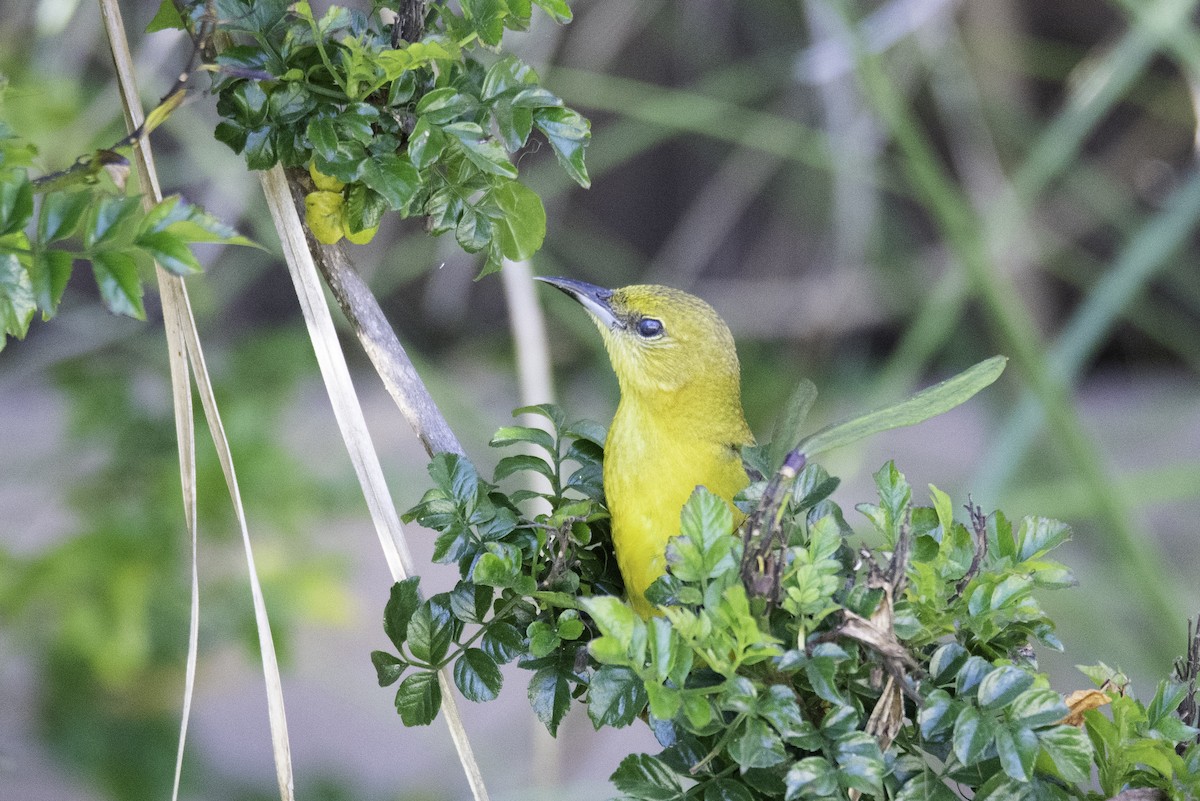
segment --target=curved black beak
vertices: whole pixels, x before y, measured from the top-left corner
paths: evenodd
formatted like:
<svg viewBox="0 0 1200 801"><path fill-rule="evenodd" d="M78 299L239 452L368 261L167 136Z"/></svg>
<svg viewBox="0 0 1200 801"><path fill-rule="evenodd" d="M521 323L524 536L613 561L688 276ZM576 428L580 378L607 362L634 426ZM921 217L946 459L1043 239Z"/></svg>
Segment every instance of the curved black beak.
<svg viewBox="0 0 1200 801"><path fill-rule="evenodd" d="M555 287L577 301L605 327L613 330L622 326L610 304L613 291L586 282L560 277L547 277L535 276L535 280L541 281Z"/></svg>

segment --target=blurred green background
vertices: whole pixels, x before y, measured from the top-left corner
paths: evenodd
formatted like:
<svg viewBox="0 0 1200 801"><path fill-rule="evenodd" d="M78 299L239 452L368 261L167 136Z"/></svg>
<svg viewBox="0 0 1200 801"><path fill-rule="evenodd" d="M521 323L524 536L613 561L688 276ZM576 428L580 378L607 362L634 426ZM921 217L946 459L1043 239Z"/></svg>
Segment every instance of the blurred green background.
<svg viewBox="0 0 1200 801"><path fill-rule="evenodd" d="M1068 652L1041 656L1061 691L1084 685L1072 665L1100 660L1126 669L1145 692L1183 649L1184 620L1199 610L1197 520L1200 516L1200 174L1196 170L1200 34L1195 2L1184 0L889 0L676 0L577 0L571 26L537 25L510 46L541 70L547 86L592 118L591 191L572 185L543 146L521 155L523 179L546 199L550 231L532 269L614 286L653 280L705 296L728 321L739 343L749 421L762 438L795 380L808 376L821 389L813 427L892 400L997 352L1013 357L1001 382L963 408L917 428L887 434L824 461L845 482L835 497L846 509L871 497L871 472L893 457L921 496L927 483L1016 517L1036 513L1069 520L1076 534L1065 555L1081 586L1046 598ZM60 315L0 356L0 799L160 799L170 792L187 628L187 566L164 343L153 300L149 324L104 314L85 275L75 276ZM267 602L282 649L299 793L321 799L437 799L467 796L443 725L404 731L367 658L385 643L379 621L389 582L316 370L255 176L210 135L216 117L199 79L191 101L154 135L162 182L268 246L270 253L212 247L201 253L208 272L188 283L235 453ZM486 471L495 460L485 442L520 401L510 322L499 277L473 282L478 264L414 225L387 223L373 244L352 251L467 451ZM274 779L244 563L217 462L200 432L202 654L185 779L186 798L272 798ZM40 148L40 167L51 172L125 132L96 6L71 0L0 1L0 69L11 83L0 114ZM501 701L463 710L495 798L607 798L606 777L630 748L654 749L646 730L596 735L583 719L570 720L555 751L528 712L521 672L511 671ZM559 398L572 414L608 422L617 392L592 325L562 297L545 301ZM425 457L350 336L344 341L400 509L423 493ZM189 53L175 33L140 35L158 3L123 3L147 105L165 92ZM426 584L444 588L453 576L431 566ZM411 531L418 558L427 561L430 542Z"/></svg>

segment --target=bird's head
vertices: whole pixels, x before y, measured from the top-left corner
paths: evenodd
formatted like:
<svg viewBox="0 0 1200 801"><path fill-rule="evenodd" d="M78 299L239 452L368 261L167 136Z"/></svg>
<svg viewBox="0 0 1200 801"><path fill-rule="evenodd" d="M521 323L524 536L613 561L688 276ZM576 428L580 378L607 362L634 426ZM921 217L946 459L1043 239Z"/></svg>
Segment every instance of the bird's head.
<svg viewBox="0 0 1200 801"><path fill-rule="evenodd" d="M610 290L570 278L538 278L573 298L588 310L600 329L623 395L629 393L647 397L676 392L686 386L698 383L722 392L731 386L736 394L740 381L740 371L733 339L727 326L708 303L683 291L659 285L636 285Z"/></svg>

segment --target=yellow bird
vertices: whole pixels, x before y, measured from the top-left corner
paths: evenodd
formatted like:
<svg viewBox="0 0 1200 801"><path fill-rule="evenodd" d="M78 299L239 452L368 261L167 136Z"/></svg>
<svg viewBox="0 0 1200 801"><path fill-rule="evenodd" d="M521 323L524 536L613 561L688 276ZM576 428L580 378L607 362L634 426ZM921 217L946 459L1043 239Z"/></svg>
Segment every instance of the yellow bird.
<svg viewBox="0 0 1200 801"><path fill-rule="evenodd" d="M727 325L705 301L679 290L657 285L637 285L611 290L567 278L539 278L574 298L591 314L599 328L619 384L620 400L606 440L603 477L616 556L630 603L644 617L654 613L644 594L651 583L665 572L666 541L679 533L681 507L699 484L731 503L733 495L749 483L739 449L754 442L741 405L740 370L733 339Z"/></svg>

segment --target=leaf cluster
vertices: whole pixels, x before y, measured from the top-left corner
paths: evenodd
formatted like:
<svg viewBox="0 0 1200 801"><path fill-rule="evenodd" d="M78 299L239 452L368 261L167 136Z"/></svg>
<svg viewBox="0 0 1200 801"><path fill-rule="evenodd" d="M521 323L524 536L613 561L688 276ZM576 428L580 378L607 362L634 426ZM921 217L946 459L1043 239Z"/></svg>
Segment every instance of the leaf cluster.
<svg viewBox="0 0 1200 801"><path fill-rule="evenodd" d="M458 562L463 579L455 591L420 602L414 580L397 586L387 611L409 627L388 622L388 633L403 656L374 654L383 684L415 666L396 698L406 723L429 722L440 698L430 668L454 662L455 682L474 701L493 697L501 682L494 666L508 658L536 672L528 690L535 710L553 733L572 698L582 701L595 727L648 723L663 750L626 757L612 776L617 789L632 799L821 799L834 798L959 799L964 791L986 799L1108 798L1127 787L1157 787L1173 798L1191 798L1200 779L1200 751L1175 710L1187 692L1164 681L1148 708L1098 669L1089 670L1112 714L1093 709L1072 720L1076 708L1037 669L1030 642L1058 648L1052 624L1032 592L1071 585L1070 571L1046 555L1070 534L1062 523L1030 516L1014 527L999 511L986 515L969 504L966 524L955 520L950 498L932 486L930 506L914 505L911 487L891 462L876 474L878 501L858 506L880 546L851 548L852 531L831 495L839 482L813 463L798 473L778 516L783 545L776 592L761 594L743 580L743 543L727 503L700 487L682 510L679 536L668 545L668 572L646 593L662 614L644 620L620 599L614 582L588 579L604 559L582 560L567 583L544 588L551 557L541 531L559 530L569 509L574 542L594 546L605 519L598 486L575 475L599 475L599 431L565 447L562 434L506 427L493 444L535 443L539 454L505 456L496 478L532 470L551 481L554 514L524 519L516 508L530 493L505 496L456 457L439 457L431 468L436 486L409 515L439 531L438 559ZM579 425L564 428L561 411L543 408L568 441L584 431ZM748 487L739 500L749 509L763 496L765 480ZM568 452L580 467L564 479L561 454ZM1105 796L1088 789L1095 768ZM567 500L565 490L573 485L587 500ZM498 635L508 650L497 653Z"/></svg>
<svg viewBox="0 0 1200 801"><path fill-rule="evenodd" d="M433 560L458 566L460 579L453 590L421 599L417 577L394 584L385 612L385 630L397 652L374 651L372 657L382 687L401 680L394 702L406 725L426 725L435 718L442 697L435 671L450 665L455 684L465 697L480 702L497 696L503 679L498 666L515 661L533 673L528 692L534 711L553 734L572 702L586 691L589 660L587 645L596 630L578 608L577 597L620 594L621 580L610 557L611 546L601 486L602 427L586 421L568 424L561 410L550 404L516 410L544 417L548 429L515 425L501 428L490 443L496 448L524 450L501 457L489 483L465 458L452 454L438 454L429 467L434 486L404 518L438 531ZM501 492L500 484L533 476L544 483L544 488ZM545 510L530 517L522 514L521 505L539 503Z"/></svg>
<svg viewBox="0 0 1200 801"><path fill-rule="evenodd" d="M155 261L174 275L189 275L201 269L190 245L206 242L253 245L219 220L176 196L167 197L146 211L140 197L127 195L100 178L102 162L121 158L107 150L92 157L97 169L77 171L64 180L36 183L28 174L36 149L0 122L0 350L9 336L23 338L38 310L45 321L55 316L75 264L89 263L103 302L113 313L144 319L142 278Z"/></svg>
<svg viewBox="0 0 1200 801"><path fill-rule="evenodd" d="M587 120L542 86L536 72L513 56L494 56L505 30L526 30L534 3L560 23L572 16L564 0L470 0L455 5L430 1L422 35L416 41L393 44L392 30L379 16L333 5L318 19L307 2L220 0L214 4L194 3L190 23L197 30L215 4L217 30L235 41L216 57L214 90L221 119L215 136L245 156L249 169L307 168L331 182L309 196L308 225L322 242L367 241L386 211L424 218L431 234L451 232L467 253L486 252L483 275L498 269L503 258L526 259L540 248L545 232L545 211L537 195L520 183L512 155L526 147L534 130L540 131L569 175L582 186L590 184L583 157L591 133Z"/></svg>

